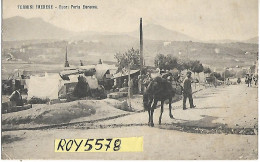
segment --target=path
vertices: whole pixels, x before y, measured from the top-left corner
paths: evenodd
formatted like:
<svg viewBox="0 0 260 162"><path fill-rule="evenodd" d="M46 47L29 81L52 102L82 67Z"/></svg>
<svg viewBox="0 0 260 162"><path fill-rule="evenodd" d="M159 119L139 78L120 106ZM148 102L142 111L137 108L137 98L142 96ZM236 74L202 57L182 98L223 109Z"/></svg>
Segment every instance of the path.
<svg viewBox="0 0 260 162"><path fill-rule="evenodd" d="M10 131L2 132L2 158L5 159L159 159L239 159L258 159L258 154L257 135L246 135L226 133L217 134L189 133L183 131L172 129L175 126L181 125L181 129L187 126L192 126L198 128L212 128L216 127L237 128L245 129L250 128L257 134L256 128L258 119L257 106L257 88L249 88L244 85L236 85L223 88L211 88L201 91L194 95L194 100L197 106L197 109L190 109L183 111L181 107L181 101L177 102L173 104L174 108L173 112L175 119L169 119L167 107L163 116L161 127L158 124L159 108L155 112L155 128L147 127L147 112L143 112L129 115L114 119L102 121L94 123L77 124L72 126L68 126L57 129L31 130ZM144 136L144 151L139 153L54 153L54 140L62 138L97 138L132 137L135 136Z"/></svg>

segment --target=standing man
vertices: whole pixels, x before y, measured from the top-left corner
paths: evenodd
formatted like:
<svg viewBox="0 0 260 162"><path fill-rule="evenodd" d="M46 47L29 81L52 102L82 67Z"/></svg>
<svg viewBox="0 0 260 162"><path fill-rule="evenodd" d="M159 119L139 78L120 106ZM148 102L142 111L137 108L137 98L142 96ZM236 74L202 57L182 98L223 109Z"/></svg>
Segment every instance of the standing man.
<svg viewBox="0 0 260 162"><path fill-rule="evenodd" d="M248 77L248 87L249 87L253 86L251 85L252 79L252 74L249 74Z"/></svg>
<svg viewBox="0 0 260 162"><path fill-rule="evenodd" d="M196 107L193 103L192 93L191 82L192 84L191 76L191 72L189 71L187 72L187 76L184 80L183 87L183 110L184 110L188 109L186 107L186 102L187 98L189 98L190 108L194 108Z"/></svg>
<svg viewBox="0 0 260 162"><path fill-rule="evenodd" d="M127 79L124 79L124 81L122 85L122 87L128 87Z"/></svg>

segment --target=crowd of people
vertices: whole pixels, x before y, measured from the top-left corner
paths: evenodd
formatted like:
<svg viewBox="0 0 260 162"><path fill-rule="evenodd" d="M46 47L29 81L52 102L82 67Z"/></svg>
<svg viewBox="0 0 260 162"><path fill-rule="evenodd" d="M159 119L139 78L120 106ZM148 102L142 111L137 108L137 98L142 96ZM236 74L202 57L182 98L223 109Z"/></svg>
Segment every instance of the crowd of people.
<svg viewBox="0 0 260 162"><path fill-rule="evenodd" d="M256 82L254 84L256 87L258 80L258 76L256 75L250 74L246 74L245 83L249 86L247 87L252 87L252 81Z"/></svg>
<svg viewBox="0 0 260 162"><path fill-rule="evenodd" d="M139 75L136 77L131 78L129 82L127 81L129 80L125 79L124 80L121 87L123 88L130 87L130 94L143 94L143 93L147 87L148 85L152 80L151 76L148 74L141 74L143 75Z"/></svg>

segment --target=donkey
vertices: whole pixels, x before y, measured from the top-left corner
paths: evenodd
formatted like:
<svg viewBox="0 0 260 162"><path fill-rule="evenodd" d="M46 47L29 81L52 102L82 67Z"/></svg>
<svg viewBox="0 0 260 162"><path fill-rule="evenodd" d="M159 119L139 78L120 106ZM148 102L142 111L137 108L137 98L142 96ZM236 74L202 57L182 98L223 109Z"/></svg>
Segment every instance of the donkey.
<svg viewBox="0 0 260 162"><path fill-rule="evenodd" d="M143 101L144 109L147 110L148 110L149 117L148 126L154 127L153 118L154 109L156 108L158 101L161 101L161 111L159 119L159 124L161 124L161 122L163 110L164 101L168 99L169 101L169 114L170 118L174 118L171 111L172 105L171 107L172 99L176 93L176 89L173 88L171 83L169 82L165 79L160 77L156 77L153 81L150 82L143 96ZM152 104L153 101L153 106Z"/></svg>

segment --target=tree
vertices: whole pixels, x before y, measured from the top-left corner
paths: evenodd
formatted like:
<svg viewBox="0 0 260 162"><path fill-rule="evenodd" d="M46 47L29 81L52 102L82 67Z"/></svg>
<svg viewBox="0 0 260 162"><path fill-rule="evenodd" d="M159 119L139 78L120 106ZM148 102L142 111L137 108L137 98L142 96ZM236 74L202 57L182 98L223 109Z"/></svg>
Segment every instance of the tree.
<svg viewBox="0 0 260 162"><path fill-rule="evenodd" d="M136 50L132 48L127 51L128 52L122 53L117 53L115 54L115 58L117 61L118 72L119 71L120 71L125 68L129 68L133 70L140 69L140 55L139 50Z"/></svg>
<svg viewBox="0 0 260 162"><path fill-rule="evenodd" d="M75 87L73 93L74 96L80 98L85 97L89 95L90 95L90 90L89 86L84 77L80 76L78 78L78 82Z"/></svg>
<svg viewBox="0 0 260 162"><path fill-rule="evenodd" d="M197 73L200 74L198 73L203 72L204 68L202 64L201 65L200 61L199 61L195 60L197 61L192 61L190 62L191 66L191 71L195 73L193 74Z"/></svg>
<svg viewBox="0 0 260 162"><path fill-rule="evenodd" d="M253 73L255 72L256 66L257 65L253 65L251 66L250 67L250 72Z"/></svg>
<svg viewBox="0 0 260 162"><path fill-rule="evenodd" d="M213 72L209 75L211 76L215 76L216 78L217 79L223 81L224 81L224 78L220 75L222 74L215 72Z"/></svg>
<svg viewBox="0 0 260 162"><path fill-rule="evenodd" d="M236 74L237 73L233 70L225 70L222 74L223 78L225 75L225 78L234 77Z"/></svg>
<svg viewBox="0 0 260 162"><path fill-rule="evenodd" d="M200 61L196 61L198 60L194 61L190 61L189 64L191 65L189 65L191 69L191 70L194 74L195 77L195 73L198 73L199 81L200 81L199 73L202 72L203 72L204 68L202 64L201 65ZM196 87L196 82L195 84L195 89Z"/></svg>
<svg viewBox="0 0 260 162"><path fill-rule="evenodd" d="M179 67L178 60L178 59L170 55L164 56L166 55L161 54L157 54L154 61L155 67L158 67L160 69L171 70L175 68L178 68Z"/></svg>
<svg viewBox="0 0 260 162"><path fill-rule="evenodd" d="M155 67L159 68L160 69L165 69L166 65L165 66L166 61L166 57L162 54L157 54L154 61Z"/></svg>
<svg viewBox="0 0 260 162"><path fill-rule="evenodd" d="M182 69L190 70L191 68L191 63L187 61L184 62L180 65L184 68Z"/></svg>
<svg viewBox="0 0 260 162"><path fill-rule="evenodd" d="M205 67L204 70L205 75L206 74L210 74L212 72L210 68L209 67Z"/></svg>
<svg viewBox="0 0 260 162"><path fill-rule="evenodd" d="M128 86L129 84L128 88L129 106L131 109L131 104L130 87L130 70L133 69L131 70L139 69L140 67L140 55L139 50L136 50L132 48L126 52L122 54L123 53L117 53L116 52L115 57L117 60L118 71L121 71L123 69L127 69L128 71Z"/></svg>
<svg viewBox="0 0 260 162"><path fill-rule="evenodd" d="M247 72L247 70L246 69L243 69L239 70L236 74L237 79L238 78L242 78L242 77L246 76Z"/></svg>
<svg viewBox="0 0 260 162"><path fill-rule="evenodd" d="M177 60L177 65L178 65L177 69L180 71L182 71L186 69L187 69L187 65L185 61L181 60Z"/></svg>
<svg viewBox="0 0 260 162"><path fill-rule="evenodd" d="M177 58L170 55L167 55L166 58L166 68L164 69L169 70L171 70L178 67L178 62Z"/></svg>

